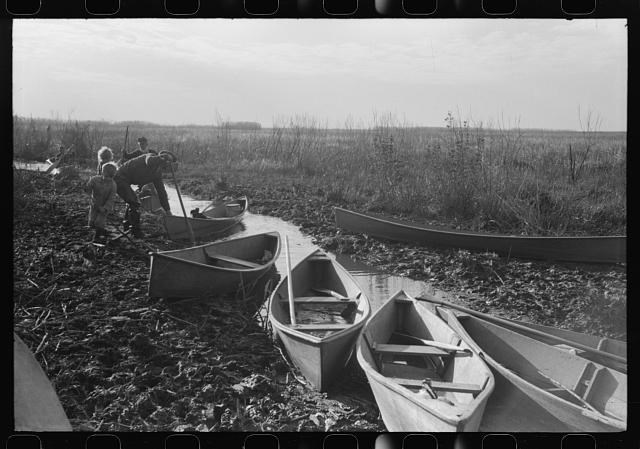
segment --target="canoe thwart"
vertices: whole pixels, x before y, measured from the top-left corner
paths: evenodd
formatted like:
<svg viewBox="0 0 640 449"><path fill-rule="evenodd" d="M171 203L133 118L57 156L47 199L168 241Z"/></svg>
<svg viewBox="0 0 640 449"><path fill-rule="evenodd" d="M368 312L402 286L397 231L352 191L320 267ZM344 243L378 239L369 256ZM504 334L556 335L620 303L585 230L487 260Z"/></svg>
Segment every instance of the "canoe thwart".
<svg viewBox="0 0 640 449"><path fill-rule="evenodd" d="M466 351L464 351L460 347L460 351L450 352L451 351L430 346L412 345L381 344L374 344L373 350L377 353L382 354L394 354L417 355L426 355L447 356L454 355L459 357L462 356L471 356L472 354Z"/></svg>
<svg viewBox="0 0 640 449"><path fill-rule="evenodd" d="M434 390L462 393L470 393L477 396L482 390L482 386L475 384L460 383L452 382L436 381L429 379L421 380L398 378L392 378L390 379L402 386L417 387L422 387L426 385L430 386Z"/></svg>
<svg viewBox="0 0 640 449"><path fill-rule="evenodd" d="M307 304L332 304L330 305L339 304L345 304L343 305L352 304L356 304L358 303L356 299L348 298L350 299L340 299L332 297L322 296L308 296L306 297L298 297L294 298L294 303ZM288 304L288 299L281 299L280 302L284 304Z"/></svg>
<svg viewBox="0 0 640 449"><path fill-rule="evenodd" d="M292 329L306 331L323 331L340 330L348 328L352 326L352 324L344 323L345 324L335 323L329 323L325 324L317 323L311 324L303 324L289 325Z"/></svg>
<svg viewBox="0 0 640 449"><path fill-rule="evenodd" d="M249 268L257 268L262 265L255 263L241 259L236 258L220 254L215 254L217 253L212 254L203 249L207 260L207 262L212 262L221 261L241 266Z"/></svg>

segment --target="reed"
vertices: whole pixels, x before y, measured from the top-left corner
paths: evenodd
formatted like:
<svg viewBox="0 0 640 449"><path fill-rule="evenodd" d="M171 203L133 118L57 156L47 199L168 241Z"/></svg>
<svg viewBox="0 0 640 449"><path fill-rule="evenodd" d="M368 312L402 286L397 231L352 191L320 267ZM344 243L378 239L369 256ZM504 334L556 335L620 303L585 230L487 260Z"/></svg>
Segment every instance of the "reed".
<svg viewBox="0 0 640 449"><path fill-rule="evenodd" d="M389 115L375 115L370 123L347 122L343 129L332 129L314 118L302 115L276 120L273 128L261 129L257 126L238 126L220 117L213 126L163 126L139 122L112 123L14 117L14 158L43 160L54 154L58 145L76 145L76 164L94 165L95 152L102 144L118 149L122 144L122 133L127 125L133 141L142 134L149 139L151 148L172 150L180 159L181 170L177 174L187 189L191 179L209 180L212 192L258 175L265 182L288 180L310 186L324 192L326 199L346 206L353 205L391 214L409 215L413 218L457 223L470 229L522 233L531 235L590 234L622 234L626 232L626 134L598 132L596 123L589 117L582 132L520 129L518 124L483 125L448 113L442 128L414 127Z"/></svg>

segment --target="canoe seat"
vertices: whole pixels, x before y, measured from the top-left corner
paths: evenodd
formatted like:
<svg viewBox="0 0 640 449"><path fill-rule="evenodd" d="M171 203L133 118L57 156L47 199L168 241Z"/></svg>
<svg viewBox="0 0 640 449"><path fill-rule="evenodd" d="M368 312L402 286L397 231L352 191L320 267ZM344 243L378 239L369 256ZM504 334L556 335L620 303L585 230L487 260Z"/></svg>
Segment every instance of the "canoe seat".
<svg viewBox="0 0 640 449"><path fill-rule="evenodd" d="M309 296L305 297L298 297L294 298L294 302L298 304L346 304L357 304L357 300L351 298L344 300L332 297L324 296ZM282 299L279 301L283 304L288 304L288 299Z"/></svg>
<svg viewBox="0 0 640 449"><path fill-rule="evenodd" d="M312 323L314 324L304 324L288 325L293 329L307 331L321 331L340 330L345 329L352 326L354 324L342 323L330 323L324 324L320 323L318 324Z"/></svg>
<svg viewBox="0 0 640 449"><path fill-rule="evenodd" d="M206 261L209 263L214 263L218 261L221 261L237 265L248 268L257 268L262 265L236 258L216 253L212 254L203 249Z"/></svg>
<svg viewBox="0 0 640 449"><path fill-rule="evenodd" d="M380 344L374 343L373 348L374 352L381 354L392 354L415 355L425 355L448 356L468 356L469 354L465 352L455 352L453 353L446 350L428 346L412 345L381 344Z"/></svg>
<svg viewBox="0 0 640 449"><path fill-rule="evenodd" d="M462 393L470 393L477 396L482 390L481 385L473 384L438 381L427 379L429 386L434 390ZM399 378L389 378L402 386L415 387L421 387L425 382L424 380L420 380Z"/></svg>
<svg viewBox="0 0 640 449"><path fill-rule="evenodd" d="M324 255L320 255L316 256L312 256L307 258L307 261L315 262L318 261L331 261L331 260L328 256Z"/></svg>

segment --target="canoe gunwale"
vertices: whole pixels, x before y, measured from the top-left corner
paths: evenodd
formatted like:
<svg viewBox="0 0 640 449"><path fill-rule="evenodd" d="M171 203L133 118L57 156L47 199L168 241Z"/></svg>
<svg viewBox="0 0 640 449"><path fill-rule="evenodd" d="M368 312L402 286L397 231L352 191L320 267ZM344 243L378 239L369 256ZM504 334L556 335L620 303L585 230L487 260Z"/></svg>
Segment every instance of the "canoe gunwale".
<svg viewBox="0 0 640 449"><path fill-rule="evenodd" d="M224 225L225 226L211 230L200 230L194 230L198 237L220 234L228 230L237 224L243 219L247 212L249 207L249 200L245 195L233 201L244 201L244 206L241 212L236 215L229 217L210 217L206 218L186 217L189 222L193 224L200 224L214 226ZM184 222L185 217L176 215L163 215L163 225L172 239L185 239L190 237L187 228L169 232L168 221Z"/></svg>
<svg viewBox="0 0 640 449"><path fill-rule="evenodd" d="M436 247L465 249L473 251L492 252L507 256L535 260L553 260L573 263L614 264L627 263L626 235L600 236L528 236L501 234L471 231L460 231L408 222L408 221L353 211L338 207L333 207L337 227L358 234L366 234L375 238Z"/></svg>
<svg viewBox="0 0 640 449"><path fill-rule="evenodd" d="M480 347L470 335L459 320L459 316L469 316L462 313L458 313L452 310L444 308L448 311L448 315L453 318L451 322L447 319L446 321L466 342L475 352L479 352L486 363L493 370L503 377L517 389L519 383L525 384L534 391L538 395L552 402L556 402L564 407L570 408L584 416L622 431L627 429L627 419L625 419L608 416L601 412L594 412L573 402L567 400L541 388L534 383L527 380L497 361L489 354ZM482 322L482 319L475 317L470 317ZM542 345L547 345L542 342L536 342ZM555 348L558 352L563 350ZM535 340L531 337L526 337L532 340Z"/></svg>
<svg viewBox="0 0 640 449"><path fill-rule="evenodd" d="M356 357L367 377L371 376L378 384L400 395L404 400L408 400L439 420L459 429L463 428L467 421L471 420L477 408L487 401L495 386L495 379L488 364L487 366L488 376L482 387L482 391L476 395L470 403L453 406L445 403L437 405L440 407L447 406L451 408L452 416L442 414L442 410L436 410L431 407L433 399L418 397L415 392L380 373L377 368L369 363L364 357L362 352L365 348L369 351L373 351L364 335L364 330L357 344ZM388 300L382 306L378 311L385 307L390 307L393 302L412 303L417 306L420 302L414 299L403 291L399 290ZM474 357L478 357L484 362L480 354L471 348ZM406 298L399 298L406 295Z"/></svg>
<svg viewBox="0 0 640 449"><path fill-rule="evenodd" d="M540 240L544 240L548 241L553 240L573 239L578 240L601 239L626 239L627 235L598 236L526 236L511 234L496 234L480 232L466 231L458 231L432 228L418 224L414 224L402 223L382 218L372 215L361 213L338 207L334 207L335 210L339 210L345 213L350 214L357 215L366 219L374 220L409 229L413 229L423 231L432 232L436 234L445 234L453 236L478 237L486 237L500 239L513 239Z"/></svg>
<svg viewBox="0 0 640 449"><path fill-rule="evenodd" d="M286 276L283 276L279 283L275 286L272 294L269 299L268 312L272 325L282 332L293 337L296 337L309 343L317 345L335 340L362 329L371 315L371 311L370 300L363 291L358 299L359 303L363 301L363 313L347 328L334 331L327 335L322 337L318 337L302 331L290 327L285 323L279 321L277 317L271 312L275 306L276 308L279 301L274 301L275 296L279 289L285 284L287 280ZM348 279L356 285L358 284L348 271L341 266L338 262L333 259L329 258L336 271L342 271L346 274ZM320 252L324 254L322 250L315 250L300 261L296 266L303 263L307 263L309 259Z"/></svg>
<svg viewBox="0 0 640 449"><path fill-rule="evenodd" d="M164 258L176 263L186 264L212 270L233 273L248 273L261 271L274 264L279 256L281 249L281 241L280 234L275 231L247 236L237 239L233 239L199 245L187 248L166 251L150 252L151 257ZM195 249L205 249L222 243L231 242L238 240L248 239L257 237L258 236L270 236L277 239L277 246L272 258L266 263L253 268L236 268L215 266L174 256L175 253L182 253L186 249L194 250Z"/></svg>

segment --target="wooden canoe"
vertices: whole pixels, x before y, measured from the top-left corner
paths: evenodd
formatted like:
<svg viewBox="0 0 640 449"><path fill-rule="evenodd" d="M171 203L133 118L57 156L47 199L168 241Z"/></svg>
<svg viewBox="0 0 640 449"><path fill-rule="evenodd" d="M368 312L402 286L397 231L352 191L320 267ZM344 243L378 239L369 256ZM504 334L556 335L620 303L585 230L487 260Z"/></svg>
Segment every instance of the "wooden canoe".
<svg viewBox="0 0 640 449"><path fill-rule="evenodd" d="M337 227L353 232L365 234L384 239L438 247L450 247L481 251L491 251L505 256L589 263L619 263L626 262L626 236L545 237L534 237L494 234L466 231L458 231L427 226L370 213L365 214L334 207Z"/></svg>
<svg viewBox="0 0 640 449"><path fill-rule="evenodd" d="M152 297L180 298L206 296L234 292L241 288L249 288L252 283L268 272L278 258L281 248L280 236L277 231L259 234L181 249L151 253L151 260L148 293Z"/></svg>
<svg viewBox="0 0 640 449"><path fill-rule="evenodd" d="M72 431L71 426L57 395L51 383L32 353L22 340L14 332L14 431L46 432L51 431Z"/></svg>
<svg viewBox="0 0 640 449"><path fill-rule="evenodd" d="M248 209L248 200L245 196L237 199L216 204L204 211L207 218L199 218L187 217L193 231L195 237L199 238L207 236L211 236L222 233L226 231L242 220ZM189 231L183 215L164 215L164 226L170 238L174 240L186 239L190 238Z"/></svg>
<svg viewBox="0 0 640 449"><path fill-rule="evenodd" d="M548 338L541 337L538 333L530 333L520 330L519 332L538 340L572 352L580 356L617 370L626 372L627 364L608 359L572 346L568 343L559 342L553 337L558 337L568 341L580 344L621 357L627 357L627 343L623 341L581 333L569 330L527 322L503 318L503 320L541 332L549 334Z"/></svg>
<svg viewBox="0 0 640 449"><path fill-rule="evenodd" d="M291 273L295 303L296 325L291 324L289 309L288 283L286 274L280 281L270 298L268 310L269 320L276 335L283 344L290 358L309 382L319 391L326 391L343 372L353 353L358 336L371 312L369 299L349 273L336 261L319 250L312 253L292 268Z"/></svg>
<svg viewBox="0 0 640 449"><path fill-rule="evenodd" d="M512 330L473 316L442 307L438 307L440 314L468 345L481 354L494 373L496 380L496 388L487 405L479 431L532 432L611 432L626 430L627 408L627 384L626 375L562 349L544 343Z"/></svg>
<svg viewBox="0 0 640 449"><path fill-rule="evenodd" d="M488 399L494 388L494 378L489 368L477 354L440 318L401 290L382 305L368 321L358 342L357 359L368 379L387 430L394 432L477 432ZM424 388L426 382L430 387Z"/></svg>

